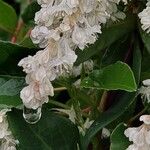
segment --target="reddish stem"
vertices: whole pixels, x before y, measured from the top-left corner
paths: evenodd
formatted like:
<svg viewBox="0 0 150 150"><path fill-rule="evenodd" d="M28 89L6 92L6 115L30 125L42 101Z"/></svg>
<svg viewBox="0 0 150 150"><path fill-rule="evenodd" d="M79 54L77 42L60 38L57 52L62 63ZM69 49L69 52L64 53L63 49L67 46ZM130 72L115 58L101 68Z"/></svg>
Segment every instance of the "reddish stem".
<svg viewBox="0 0 150 150"><path fill-rule="evenodd" d="M14 33L11 39L12 44L13 43L16 43L17 39L17 36L21 29L24 23L23 23L22 19L19 19L19 20Z"/></svg>
<svg viewBox="0 0 150 150"><path fill-rule="evenodd" d="M82 112L87 113L89 113L91 111L91 107L89 107L84 109L83 108Z"/></svg>

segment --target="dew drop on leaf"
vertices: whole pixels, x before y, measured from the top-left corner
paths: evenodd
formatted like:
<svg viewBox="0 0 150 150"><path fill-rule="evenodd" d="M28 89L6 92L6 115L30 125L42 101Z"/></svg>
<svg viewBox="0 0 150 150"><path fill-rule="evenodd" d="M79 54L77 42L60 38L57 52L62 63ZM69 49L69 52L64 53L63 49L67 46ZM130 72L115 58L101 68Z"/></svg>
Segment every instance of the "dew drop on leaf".
<svg viewBox="0 0 150 150"><path fill-rule="evenodd" d="M30 124L34 124L38 122L40 120L41 116L41 107L40 107L36 109L31 109L24 106L23 112L23 116L26 122Z"/></svg>

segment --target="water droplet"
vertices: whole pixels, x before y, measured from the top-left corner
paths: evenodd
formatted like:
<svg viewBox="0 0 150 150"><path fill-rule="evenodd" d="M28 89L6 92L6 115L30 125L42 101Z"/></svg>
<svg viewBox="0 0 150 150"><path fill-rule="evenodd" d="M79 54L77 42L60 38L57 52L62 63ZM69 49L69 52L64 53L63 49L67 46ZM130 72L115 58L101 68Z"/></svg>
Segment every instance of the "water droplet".
<svg viewBox="0 0 150 150"><path fill-rule="evenodd" d="M27 108L24 106L23 112L23 116L26 122L30 124L34 124L38 122L40 120L41 116L41 107L37 108L38 109L33 109Z"/></svg>

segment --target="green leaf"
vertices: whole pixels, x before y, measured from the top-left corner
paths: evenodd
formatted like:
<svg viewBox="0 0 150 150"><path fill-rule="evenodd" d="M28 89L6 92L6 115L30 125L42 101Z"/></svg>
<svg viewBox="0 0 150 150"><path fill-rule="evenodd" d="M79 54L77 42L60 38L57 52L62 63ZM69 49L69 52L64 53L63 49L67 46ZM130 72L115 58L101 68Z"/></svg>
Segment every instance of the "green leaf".
<svg viewBox="0 0 150 150"><path fill-rule="evenodd" d="M124 136L124 132L126 129L126 125L125 127L123 123L120 124L116 127L112 133L110 139L111 137L111 143L110 150L126 150L130 144L129 139L128 141L128 137L127 139L125 135Z"/></svg>
<svg viewBox="0 0 150 150"><path fill-rule="evenodd" d="M15 29L17 22L17 16L15 10L9 5L1 0L0 1L0 28L8 32L13 33Z"/></svg>
<svg viewBox="0 0 150 150"><path fill-rule="evenodd" d="M22 18L25 23L27 23L32 20L33 20L36 12L40 10L41 7L40 7L36 1L34 1L29 5L28 5L22 14Z"/></svg>
<svg viewBox="0 0 150 150"><path fill-rule="evenodd" d="M150 69L149 64L150 56L147 50L145 48L143 51L142 65L142 69L141 80L149 79L150 77Z"/></svg>
<svg viewBox="0 0 150 150"><path fill-rule="evenodd" d="M65 118L57 115L49 111L48 110L43 112L41 120L37 123L33 125L29 124L25 122L22 116L22 111L14 110L13 112L9 112L8 115L8 119L11 130L15 138L19 140L19 149L22 150L72 150L76 150L77 148L77 144L79 141L79 133L77 128L72 122Z"/></svg>
<svg viewBox="0 0 150 150"><path fill-rule="evenodd" d="M110 65L100 70L95 70L87 77L82 81L81 85L82 87L91 88L101 89L110 90L123 90L131 92L135 91L137 88L135 81L135 79L132 71L128 65L122 62L119 61L112 65Z"/></svg>
<svg viewBox="0 0 150 150"><path fill-rule="evenodd" d="M86 135L84 137L82 142L82 146L83 150L86 150L88 146L88 145L93 137L103 128L109 124L123 114L134 100L136 95L136 93L129 93L125 92L124 94L120 96L120 99L116 99L117 103L110 108L110 109L105 112L101 113L101 114L95 121L92 125L87 131Z"/></svg>
<svg viewBox="0 0 150 150"><path fill-rule="evenodd" d="M17 65L19 61L23 58L28 56L29 55L34 55L37 49L38 48L29 48L21 46L17 44L14 44L9 42L1 41L0 39L0 69L1 67L0 72L0 74L6 74L18 76L18 75L20 76L21 75L22 77L23 73L21 67L18 67Z"/></svg>
<svg viewBox="0 0 150 150"><path fill-rule="evenodd" d="M100 53L100 51L108 47L116 41L128 34L134 30L135 22L135 18L133 16L129 16L123 21L121 21L107 28L104 28L101 35L99 35L99 39L92 45L83 50L84 51L79 50L77 51L78 57L77 61L76 61L75 65L78 65L83 62L87 60L93 56L98 53Z"/></svg>
<svg viewBox="0 0 150 150"><path fill-rule="evenodd" d="M25 37L20 43L19 45L30 48L36 48L36 45L34 45L30 37Z"/></svg>
<svg viewBox="0 0 150 150"><path fill-rule="evenodd" d="M23 103L22 102L19 96L20 91L23 87L24 85L25 87L25 82L24 78L20 77L6 76L0 76L0 104L1 106L16 107Z"/></svg>
<svg viewBox="0 0 150 150"><path fill-rule="evenodd" d="M1 95L0 98L0 107L1 109L8 108L13 108L13 107L17 108L21 106L22 106L22 101L20 97L20 95L10 96L5 95Z"/></svg>
<svg viewBox="0 0 150 150"><path fill-rule="evenodd" d="M18 60L19 61L21 57L25 57L29 54L31 53L32 55L34 51L35 53L35 49L33 49L25 47L15 44L9 42L3 41L0 40L0 64L5 62L6 61L11 58L14 58Z"/></svg>
<svg viewBox="0 0 150 150"><path fill-rule="evenodd" d="M132 65L133 70L132 68L134 74L137 85L139 84L141 75L141 70L142 60L142 56L140 47L139 43L140 44L138 39L137 38L134 45L133 58L133 67Z"/></svg>
<svg viewBox="0 0 150 150"><path fill-rule="evenodd" d="M108 65L110 65L116 62L117 61L123 61L125 59L128 48L129 50L129 46L130 40L131 42L130 36L126 36L122 38L113 43L112 45L107 48L108 49L104 51L104 55L103 53L101 60L99 57L99 55L97 55L97 59L100 61L99 65L100 63L100 67L104 67Z"/></svg>
<svg viewBox="0 0 150 150"><path fill-rule="evenodd" d="M9 40L10 38L10 34L7 32L1 29L0 30L0 40Z"/></svg>

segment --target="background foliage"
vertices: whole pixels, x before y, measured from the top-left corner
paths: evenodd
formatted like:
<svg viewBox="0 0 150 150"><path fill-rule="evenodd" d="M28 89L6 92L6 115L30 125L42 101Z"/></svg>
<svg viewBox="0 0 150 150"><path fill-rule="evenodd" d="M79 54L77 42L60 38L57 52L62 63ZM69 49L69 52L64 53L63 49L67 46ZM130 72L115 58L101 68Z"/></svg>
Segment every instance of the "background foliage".
<svg viewBox="0 0 150 150"><path fill-rule="evenodd" d="M95 44L88 47L83 51L77 50L78 58L75 65L78 65L89 59L93 59L95 63L94 71L87 76L83 73L81 76L82 81L81 88L77 89L71 84L79 78L62 78L54 82L55 88L61 87L65 87L68 89L64 91L56 91L55 96L50 98L49 103L43 106L42 117L40 121L35 125L31 125L25 122L22 116L22 103L19 94L20 90L25 86L24 75L22 71L17 65L17 64L21 58L34 54L39 48L30 41L30 33L34 25L33 16L40 8L36 1L32 0L18 0L14 1L4 0L0 0L0 108L12 108L12 111L8 113L8 118L11 130L15 138L19 140L18 150L23 150L76 150L78 145L81 150L92 149L103 150L107 149L116 150L124 150L128 147L129 143L123 133L126 127L121 123L123 122L129 125L138 124L137 120L139 112L148 111L143 104L141 99L137 95L136 91L141 84L141 81L150 77L150 69L149 65L150 51L150 36L141 30L137 15L132 13L132 10L129 11L125 20L117 22L111 25L104 27L102 32ZM88 117L92 120L95 120L91 127L86 132L85 136L79 134L78 128L66 117L61 114L62 113L57 114L50 110L53 108L71 108L72 104L77 112L78 110L77 117L79 122L81 122ZM101 138L101 130L105 127L113 133L109 139L109 137L105 139ZM133 4L136 2L132 1L128 6L137 7ZM142 6L143 2L138 1L138 6ZM91 113L84 111L88 108L91 112ZM78 102L81 104L79 109Z"/></svg>

